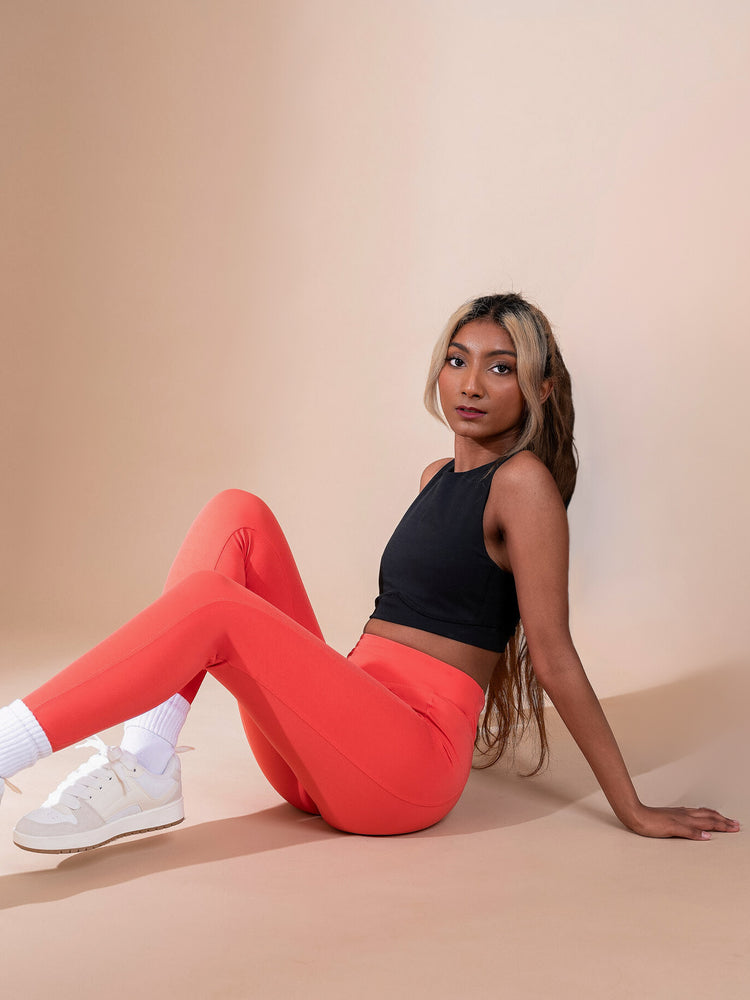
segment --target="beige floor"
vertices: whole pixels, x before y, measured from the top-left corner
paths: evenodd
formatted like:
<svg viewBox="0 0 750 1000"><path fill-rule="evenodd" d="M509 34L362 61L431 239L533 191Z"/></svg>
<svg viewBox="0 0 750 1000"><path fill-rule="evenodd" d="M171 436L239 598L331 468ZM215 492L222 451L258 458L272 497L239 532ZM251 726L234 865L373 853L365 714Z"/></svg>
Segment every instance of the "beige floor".
<svg viewBox="0 0 750 1000"><path fill-rule="evenodd" d="M18 776L24 797L7 792L0 809L5 834L0 845L1 990L6 997L143 998L492 998L747 998L750 994L750 833L718 837L708 843L644 840L619 827L574 748L553 720L554 765L543 777L525 781L500 768L474 773L459 805L443 823L423 833L393 838L345 836L279 802L246 752L233 704L224 691L208 682L182 736L198 750L183 757L188 819L173 831L74 856L40 856L20 851L10 843L10 829L87 752L71 749ZM749 821L748 738L736 678L716 671L685 682L606 701L606 707L645 800L715 805L741 821ZM0 681L3 703L46 675L55 662L41 655L22 683L7 668Z"/></svg>

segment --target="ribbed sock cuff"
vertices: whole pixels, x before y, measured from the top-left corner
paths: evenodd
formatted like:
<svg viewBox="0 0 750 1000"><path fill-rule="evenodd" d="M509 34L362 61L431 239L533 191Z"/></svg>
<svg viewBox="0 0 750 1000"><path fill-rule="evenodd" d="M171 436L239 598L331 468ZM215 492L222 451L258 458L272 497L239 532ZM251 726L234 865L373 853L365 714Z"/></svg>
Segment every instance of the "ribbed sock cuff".
<svg viewBox="0 0 750 1000"><path fill-rule="evenodd" d="M51 755L52 748L46 735L33 714L21 700L17 700L0 710L0 774L3 778L10 777L19 771L32 765L41 758Z"/></svg>
<svg viewBox="0 0 750 1000"><path fill-rule="evenodd" d="M190 703L179 694L175 694L165 702L151 710L125 723L125 739L127 739L127 731L129 727L137 727L145 730L175 746L180 733L190 709Z"/></svg>

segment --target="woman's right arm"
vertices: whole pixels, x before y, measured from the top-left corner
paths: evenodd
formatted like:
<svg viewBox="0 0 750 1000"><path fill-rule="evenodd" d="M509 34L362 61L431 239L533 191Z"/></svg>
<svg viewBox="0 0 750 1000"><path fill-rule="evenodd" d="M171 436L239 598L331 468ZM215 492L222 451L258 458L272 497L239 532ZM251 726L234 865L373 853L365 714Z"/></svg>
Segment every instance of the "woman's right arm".
<svg viewBox="0 0 750 1000"><path fill-rule="evenodd" d="M616 741L570 637L568 618L568 518L551 474L535 457L527 453L506 464L498 514L516 584L522 621L535 674L584 755L618 819L631 830L645 836L708 839L712 830L735 832L740 826L712 809L648 808L639 800Z"/></svg>

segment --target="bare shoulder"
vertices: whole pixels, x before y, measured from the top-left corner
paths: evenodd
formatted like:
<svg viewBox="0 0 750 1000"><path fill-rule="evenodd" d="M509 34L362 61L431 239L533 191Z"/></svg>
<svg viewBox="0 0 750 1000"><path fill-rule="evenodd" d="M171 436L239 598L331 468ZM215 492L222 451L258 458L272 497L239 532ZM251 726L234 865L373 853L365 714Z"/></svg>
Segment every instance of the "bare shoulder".
<svg viewBox="0 0 750 1000"><path fill-rule="evenodd" d="M508 459L495 473L488 502L500 525L507 524L508 518L513 519L521 512L528 514L535 512L541 514L548 512L559 516L560 512L564 513L564 506L556 483L550 471L537 456L528 451L522 451Z"/></svg>
<svg viewBox="0 0 750 1000"><path fill-rule="evenodd" d="M420 483L420 491L424 488L431 479L447 464L451 461L451 458L442 458L430 463L425 469L421 476Z"/></svg>

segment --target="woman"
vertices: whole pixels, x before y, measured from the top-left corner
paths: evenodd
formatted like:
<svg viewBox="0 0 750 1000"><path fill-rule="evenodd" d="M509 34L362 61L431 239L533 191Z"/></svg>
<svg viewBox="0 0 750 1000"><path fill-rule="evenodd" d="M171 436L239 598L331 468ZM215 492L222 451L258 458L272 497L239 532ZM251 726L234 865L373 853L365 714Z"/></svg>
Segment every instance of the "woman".
<svg viewBox="0 0 750 1000"><path fill-rule="evenodd" d="M130 833L163 828L183 819L176 737L207 669L237 697L247 737L262 770L284 799L342 830L367 834L394 834L422 829L440 820L456 804L469 774L478 721L489 689L482 734L495 758L531 719L541 739L540 767L546 754L541 691L546 691L592 768L614 812L626 827L645 836L709 839L712 831L737 831L740 825L707 808L650 808L639 801L611 731L581 665L568 631L566 506L574 489L573 409L568 374L545 316L516 294L482 297L457 310L435 348L425 399L437 417L436 393L455 440L455 457L427 466L419 494L389 541L381 564L380 595L362 636L347 659L325 645L282 532L265 504L244 491L228 490L209 502L190 529L158 600L31 695L0 710L0 776L7 778L39 758L130 717L121 748L109 748L71 776L49 803L20 820L14 840L25 849L59 853L86 849Z"/></svg>

